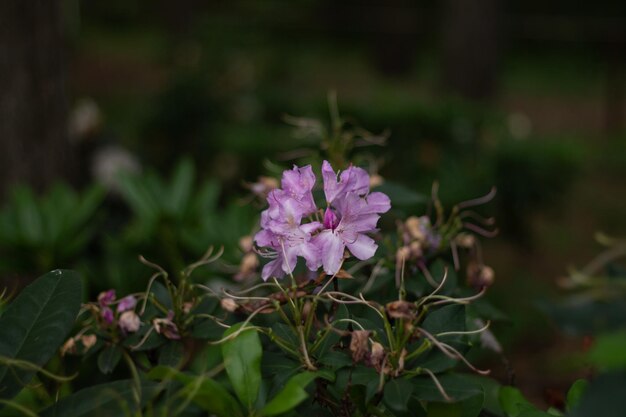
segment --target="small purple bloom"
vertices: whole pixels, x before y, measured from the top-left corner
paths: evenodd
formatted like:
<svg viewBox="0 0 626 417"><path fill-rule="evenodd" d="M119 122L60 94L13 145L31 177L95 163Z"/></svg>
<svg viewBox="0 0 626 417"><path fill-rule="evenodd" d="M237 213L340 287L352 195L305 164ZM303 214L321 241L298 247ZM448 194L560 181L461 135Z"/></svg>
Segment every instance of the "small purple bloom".
<svg viewBox="0 0 626 417"><path fill-rule="evenodd" d="M136 298L134 296L130 295L129 295L120 300L117 306L117 311L118 313L126 311L134 308L137 302Z"/></svg>
<svg viewBox="0 0 626 417"><path fill-rule="evenodd" d="M140 328L141 322L139 316L133 311L126 311L121 314L119 319L118 324L121 330L126 333L131 333L135 332Z"/></svg>
<svg viewBox="0 0 626 417"><path fill-rule="evenodd" d="M112 310L108 307L104 307L101 311L101 316L104 322L108 325L112 324L114 320L114 314Z"/></svg>
<svg viewBox="0 0 626 417"><path fill-rule="evenodd" d="M116 298L116 293L114 289L110 289L110 290L102 292L98 295L98 302L101 307L107 306L114 302Z"/></svg>

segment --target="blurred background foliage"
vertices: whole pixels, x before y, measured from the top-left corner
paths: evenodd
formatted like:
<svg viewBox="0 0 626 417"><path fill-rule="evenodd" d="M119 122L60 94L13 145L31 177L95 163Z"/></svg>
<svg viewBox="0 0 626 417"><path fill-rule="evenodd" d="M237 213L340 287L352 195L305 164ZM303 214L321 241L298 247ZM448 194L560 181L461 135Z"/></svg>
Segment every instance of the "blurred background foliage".
<svg viewBox="0 0 626 417"><path fill-rule="evenodd" d="M440 198L446 206L486 193L495 184L499 193L492 206L501 234L484 244L485 257L497 273L490 300L511 318L495 326L521 388L537 404L553 405L575 377L586 376L588 361L570 359L585 350L591 331L560 332L540 308L560 297L556 282L570 264L592 258L599 248L592 238L596 230L626 236L626 137L625 114L626 7L623 2L606 0L585 3L487 0L403 1L198 1L167 2L62 0L60 9L44 18L11 0L0 7L0 16L17 19L3 38L6 55L1 77L11 81L11 68L33 72L31 83L64 85L52 105L26 97L25 113L0 114L0 126L16 125L15 131L0 131L6 153L0 172L4 205L0 214L0 268L2 285L14 290L52 268L77 268L85 274L90 294L113 286L121 293L143 288L150 273L136 260L139 253L174 270L198 258L211 245L225 245L221 271L233 271L243 254L238 239L253 232L259 210L247 186L261 175L274 175L295 160L305 161L320 144L320 133L330 122L327 92L336 91L341 115L374 133L389 136L386 147L376 148L364 161L412 203L410 214L423 214L426 202L406 190L429 194L433 181L439 181ZM27 53L59 70L50 73L16 65ZM60 52L47 59L41 52L47 23ZM35 123L60 134L49 140L28 127ZM67 123L50 124L50 107L58 108ZM7 99L19 103L20 90L7 91ZM64 149L63 163L49 149ZM33 23L39 28L35 35L23 32ZM508 372L499 364L493 364L496 375ZM23 40L32 48L25 51L15 39Z"/></svg>

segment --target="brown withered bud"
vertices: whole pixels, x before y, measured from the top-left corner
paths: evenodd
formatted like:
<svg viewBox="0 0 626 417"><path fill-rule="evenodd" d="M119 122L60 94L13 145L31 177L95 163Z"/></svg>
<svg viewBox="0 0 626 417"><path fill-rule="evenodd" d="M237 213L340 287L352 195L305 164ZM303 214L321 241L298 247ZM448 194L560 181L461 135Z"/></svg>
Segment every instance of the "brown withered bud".
<svg viewBox="0 0 626 417"><path fill-rule="evenodd" d="M364 360L369 353L368 339L371 332L363 330L356 330L352 332L350 345L350 349L354 362L360 362Z"/></svg>
<svg viewBox="0 0 626 417"><path fill-rule="evenodd" d="M398 367L396 370L396 375L399 375L404 369L405 363L405 359L407 355L407 351L406 349L402 349L398 362Z"/></svg>
<svg viewBox="0 0 626 417"><path fill-rule="evenodd" d="M374 188L383 184L384 182L384 178L381 176L377 174L374 174L370 176L370 188Z"/></svg>
<svg viewBox="0 0 626 417"><path fill-rule="evenodd" d="M467 233L461 233L455 237L455 242L459 247L467 249L471 249L476 244L476 240L475 236Z"/></svg>
<svg viewBox="0 0 626 417"><path fill-rule="evenodd" d="M61 356L65 356L68 353L72 354L76 353L76 343L74 338L70 338L64 343L60 349L60 352Z"/></svg>
<svg viewBox="0 0 626 417"><path fill-rule="evenodd" d="M426 237L423 230L423 224L424 220L415 216L411 216L405 221L405 225L408 231L412 238L421 241L425 240Z"/></svg>
<svg viewBox="0 0 626 417"><path fill-rule="evenodd" d="M409 260L410 256L411 256L411 252L410 248L406 246L401 246L396 252L396 261L400 266L403 261Z"/></svg>
<svg viewBox="0 0 626 417"><path fill-rule="evenodd" d="M279 183L276 178L264 176L260 176L256 182L249 185L250 190L256 195L260 197L265 198L270 191L279 187Z"/></svg>
<svg viewBox="0 0 626 417"><path fill-rule="evenodd" d="M368 365L373 366L379 373L382 368L385 357L385 353L384 348L381 344L377 342L373 342L371 348L371 352L369 356Z"/></svg>
<svg viewBox="0 0 626 417"><path fill-rule="evenodd" d="M302 321L306 321L306 320L311 312L312 308L312 304L310 301L306 301L303 307L302 312Z"/></svg>
<svg viewBox="0 0 626 417"><path fill-rule="evenodd" d="M399 319L413 319L416 308L415 304L405 301L399 300L391 302L386 305L386 310L387 314L390 318Z"/></svg>
<svg viewBox="0 0 626 417"><path fill-rule="evenodd" d="M246 278L255 273L255 272L259 265L259 260L256 254L251 251L243 256L242 260L239 267L239 271L234 277L236 281L240 281Z"/></svg>
<svg viewBox="0 0 626 417"><path fill-rule="evenodd" d="M251 252L253 248L253 237L249 235L248 235L241 237L239 240L239 246L240 248L244 253Z"/></svg>
<svg viewBox="0 0 626 417"><path fill-rule="evenodd" d="M91 335L85 335L81 336L81 342L84 348L85 353L87 351L95 345L97 341L97 336L93 334L89 334Z"/></svg>
<svg viewBox="0 0 626 417"><path fill-rule="evenodd" d="M469 285L475 288L479 288L488 287L492 285L494 281L495 274L492 268L483 264L479 264L474 261L470 261L467 266L467 279Z"/></svg>
<svg viewBox="0 0 626 417"><path fill-rule="evenodd" d="M231 313L237 310L238 306L238 305L234 299L230 298L224 298L220 300L220 304L222 308L223 309Z"/></svg>
<svg viewBox="0 0 626 417"><path fill-rule="evenodd" d="M423 253L422 249L422 245L419 241L414 241L409 245L411 257L414 258L418 258L422 257Z"/></svg>

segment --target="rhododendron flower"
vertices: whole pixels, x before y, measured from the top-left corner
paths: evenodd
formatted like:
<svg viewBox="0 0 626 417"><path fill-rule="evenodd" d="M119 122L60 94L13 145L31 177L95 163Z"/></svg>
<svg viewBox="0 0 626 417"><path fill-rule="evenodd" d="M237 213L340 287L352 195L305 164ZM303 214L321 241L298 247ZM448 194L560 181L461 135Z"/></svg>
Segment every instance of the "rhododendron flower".
<svg viewBox="0 0 626 417"><path fill-rule="evenodd" d="M118 324L123 331L127 333L131 333L135 332L140 328L141 322L139 316L133 311L129 310L122 313L119 319Z"/></svg>
<svg viewBox="0 0 626 417"><path fill-rule="evenodd" d="M371 258L377 249L375 242L366 233L375 232L379 214L390 210L390 200L384 193L369 193L369 176L365 170L355 167L351 167L337 175L328 162L324 161L322 169L326 207L322 213L315 204L312 193L316 180L310 165L285 171L281 183L282 188L273 190L267 197L269 207L261 215L261 230L256 235L254 239L258 246L266 249L260 254L274 259L263 267L262 276L266 281L270 276L281 277L292 272L296 265L298 256L304 258L308 269L315 271L322 265L327 275L339 272L346 248L357 258L363 260ZM323 218L323 222L313 220L313 214Z"/></svg>

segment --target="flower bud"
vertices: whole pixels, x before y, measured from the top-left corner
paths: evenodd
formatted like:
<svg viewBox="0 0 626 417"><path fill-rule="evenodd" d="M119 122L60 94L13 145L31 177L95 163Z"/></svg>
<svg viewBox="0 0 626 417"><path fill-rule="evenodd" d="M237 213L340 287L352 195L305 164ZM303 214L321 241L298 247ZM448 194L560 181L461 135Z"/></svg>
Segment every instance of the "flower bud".
<svg viewBox="0 0 626 417"><path fill-rule="evenodd" d="M238 306L238 305L234 299L230 298L222 298L220 302L221 308L231 313L237 310Z"/></svg>
<svg viewBox="0 0 626 417"><path fill-rule="evenodd" d="M85 335L81 336L81 342L84 348L85 353L87 351L95 345L97 341L97 336L93 334L89 334L91 335Z"/></svg>
<svg viewBox="0 0 626 417"><path fill-rule="evenodd" d="M139 317L134 311L130 310L122 313L119 319L118 324L121 329L125 332L130 333L134 333L140 328L141 322Z"/></svg>

